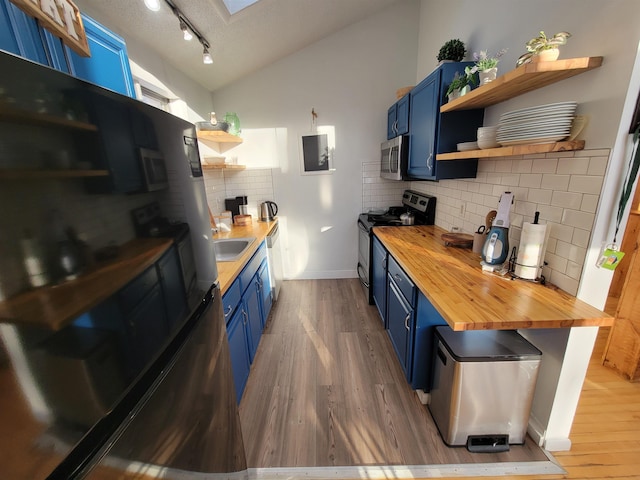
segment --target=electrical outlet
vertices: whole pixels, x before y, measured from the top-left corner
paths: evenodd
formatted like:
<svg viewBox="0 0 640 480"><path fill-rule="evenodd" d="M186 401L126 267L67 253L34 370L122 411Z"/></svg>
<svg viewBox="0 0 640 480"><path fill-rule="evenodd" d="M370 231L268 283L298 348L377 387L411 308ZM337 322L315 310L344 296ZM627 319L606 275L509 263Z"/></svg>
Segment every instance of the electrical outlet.
<svg viewBox="0 0 640 480"><path fill-rule="evenodd" d="M460 207L460 216L464 216L466 211L466 204L465 202L461 202Z"/></svg>

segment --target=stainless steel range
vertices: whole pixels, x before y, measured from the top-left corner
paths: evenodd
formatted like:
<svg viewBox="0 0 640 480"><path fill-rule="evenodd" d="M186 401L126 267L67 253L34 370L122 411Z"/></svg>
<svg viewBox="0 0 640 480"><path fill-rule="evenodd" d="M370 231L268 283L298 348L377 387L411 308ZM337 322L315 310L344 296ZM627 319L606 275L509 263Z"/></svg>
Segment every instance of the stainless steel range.
<svg viewBox="0 0 640 480"><path fill-rule="evenodd" d="M367 296L369 304L373 304L373 294L369 284L372 277L371 264L372 228L378 226L403 226L411 223L415 225L433 225L435 219L436 197L411 190L405 190L402 197L402 206L391 207L382 213L366 213L360 214L358 220L359 240L358 276Z"/></svg>

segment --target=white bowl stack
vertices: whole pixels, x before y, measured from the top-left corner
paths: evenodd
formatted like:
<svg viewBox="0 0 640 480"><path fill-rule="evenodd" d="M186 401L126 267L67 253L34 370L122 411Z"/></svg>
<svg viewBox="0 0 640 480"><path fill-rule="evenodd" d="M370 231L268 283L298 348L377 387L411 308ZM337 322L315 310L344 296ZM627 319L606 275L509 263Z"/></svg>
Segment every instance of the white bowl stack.
<svg viewBox="0 0 640 480"><path fill-rule="evenodd" d="M478 128L477 135L477 142L480 149L484 149L495 148L500 146L497 140L497 136L498 126L487 126Z"/></svg>
<svg viewBox="0 0 640 480"><path fill-rule="evenodd" d="M565 139L570 133L577 106L576 102L570 101L530 107L501 114L496 138L500 145L505 146L528 144L534 144L551 143Z"/></svg>

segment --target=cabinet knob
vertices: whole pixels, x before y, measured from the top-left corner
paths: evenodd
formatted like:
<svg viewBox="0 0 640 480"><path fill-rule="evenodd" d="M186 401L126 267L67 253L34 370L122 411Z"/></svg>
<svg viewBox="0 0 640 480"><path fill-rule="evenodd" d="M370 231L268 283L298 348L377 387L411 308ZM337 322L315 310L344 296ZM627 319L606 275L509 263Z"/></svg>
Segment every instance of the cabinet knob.
<svg viewBox="0 0 640 480"><path fill-rule="evenodd" d="M225 309L224 316L225 318L229 316L233 309L231 305L229 305L226 310Z"/></svg>
<svg viewBox="0 0 640 480"><path fill-rule="evenodd" d="M402 281L402 277L398 274L394 274L394 278L398 284L399 283Z"/></svg>

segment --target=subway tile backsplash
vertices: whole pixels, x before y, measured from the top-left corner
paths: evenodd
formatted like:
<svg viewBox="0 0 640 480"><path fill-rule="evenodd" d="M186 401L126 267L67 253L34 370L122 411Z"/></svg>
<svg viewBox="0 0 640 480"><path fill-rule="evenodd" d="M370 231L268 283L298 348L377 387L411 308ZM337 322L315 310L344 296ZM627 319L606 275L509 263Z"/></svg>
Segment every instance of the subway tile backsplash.
<svg viewBox="0 0 640 480"><path fill-rule="evenodd" d="M212 170L206 169L204 175L207 200L211 211L216 215L225 210L225 198L232 198L243 195L248 197L248 213L255 218L259 218L258 205L262 202L268 200L274 201L274 192L271 169L249 169L240 171L216 169Z"/></svg>
<svg viewBox="0 0 640 480"><path fill-rule="evenodd" d="M573 151L479 160L478 173L476 179L446 180L438 182L396 182L383 180L379 176L377 163L363 163L363 210L387 207L398 203L404 189L409 188L437 196L436 225L448 230L455 226L467 233L471 233L484 223L487 212L497 208L500 195L506 191L514 192L515 197L511 212L510 245L518 247L523 222L531 222L536 211L540 212L540 221L549 225L550 235L545 258L547 265L543 270L546 279L572 295L576 295L581 276L610 153L608 149Z"/></svg>

